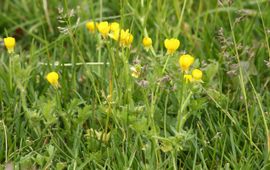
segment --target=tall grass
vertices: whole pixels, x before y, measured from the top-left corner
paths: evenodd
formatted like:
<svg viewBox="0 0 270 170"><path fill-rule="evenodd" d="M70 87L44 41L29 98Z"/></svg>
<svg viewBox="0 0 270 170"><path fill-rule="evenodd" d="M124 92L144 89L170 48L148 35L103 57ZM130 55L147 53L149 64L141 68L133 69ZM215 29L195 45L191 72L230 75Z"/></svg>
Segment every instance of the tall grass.
<svg viewBox="0 0 270 170"><path fill-rule="evenodd" d="M2 42L1 45L0 62L0 160L1 168L10 167L17 169L195 169L269 169L269 116L270 108L269 75L270 49L269 51L270 8L268 0L225 0L221 1L169 0L114 1L104 0L96 1L54 0L32 1L28 0L14 1L5 0L0 2L0 39L10 36L16 37L15 54L8 54ZM110 38L105 39L97 32L91 33L85 28L86 21L97 21L120 22L120 27L128 30L135 37L130 47L124 48ZM192 68L200 68L203 72L202 83L185 83L183 73L179 67L178 60L181 54L190 54L196 58ZM181 43L180 47L174 54L168 55L163 43L166 38L178 38ZM59 83L61 88L55 88L49 84L45 77L50 71L56 71L60 76ZM143 48L142 40L146 35L153 39L153 48L147 51ZM140 67L139 78L132 77L133 67Z"/></svg>

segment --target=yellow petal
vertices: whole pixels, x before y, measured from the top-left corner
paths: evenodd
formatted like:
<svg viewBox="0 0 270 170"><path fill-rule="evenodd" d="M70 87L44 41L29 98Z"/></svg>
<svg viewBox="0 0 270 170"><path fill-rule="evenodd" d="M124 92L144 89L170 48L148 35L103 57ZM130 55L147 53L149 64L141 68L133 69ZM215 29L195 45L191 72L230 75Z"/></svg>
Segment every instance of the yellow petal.
<svg viewBox="0 0 270 170"><path fill-rule="evenodd" d="M53 86L56 88L60 86L59 85L58 81L59 77L58 73L57 73L53 71L53 72L48 73L46 77L47 81Z"/></svg>
<svg viewBox="0 0 270 170"><path fill-rule="evenodd" d="M148 48L152 46L152 39L148 37L144 37L143 40L143 44L145 48Z"/></svg>
<svg viewBox="0 0 270 170"><path fill-rule="evenodd" d="M192 75L186 74L185 76L184 74L184 78L186 82L187 83L188 83L192 81Z"/></svg>
<svg viewBox="0 0 270 170"><path fill-rule="evenodd" d="M106 20L105 22L101 22L97 25L98 29L98 30L101 34L103 37L107 37L108 33L109 35L110 28L109 24Z"/></svg>
<svg viewBox="0 0 270 170"><path fill-rule="evenodd" d="M14 51L14 49L16 42L15 38L11 37L6 37L8 38L4 38L4 42L6 49L7 47L8 53L13 53Z"/></svg>
<svg viewBox="0 0 270 170"><path fill-rule="evenodd" d="M86 26L89 31L90 32L94 32L95 30L95 23L92 21L90 21L86 23Z"/></svg>
<svg viewBox="0 0 270 170"><path fill-rule="evenodd" d="M120 27L119 24L120 23L114 22L110 24L110 30L113 32L117 31L117 29L118 31Z"/></svg>
<svg viewBox="0 0 270 170"><path fill-rule="evenodd" d="M165 48L167 49L167 53L170 54L174 53L179 47L180 45L180 41L178 39L172 38L170 39L165 39L164 44Z"/></svg>
<svg viewBox="0 0 270 170"><path fill-rule="evenodd" d="M192 57L192 56L188 54L183 54L185 55L181 55L179 59L179 63L180 67L182 70L183 71L187 71L189 68L194 62L194 57Z"/></svg>
<svg viewBox="0 0 270 170"><path fill-rule="evenodd" d="M203 75L202 71L198 69L194 69L192 72L192 75L194 79L198 81L202 79L202 75Z"/></svg>

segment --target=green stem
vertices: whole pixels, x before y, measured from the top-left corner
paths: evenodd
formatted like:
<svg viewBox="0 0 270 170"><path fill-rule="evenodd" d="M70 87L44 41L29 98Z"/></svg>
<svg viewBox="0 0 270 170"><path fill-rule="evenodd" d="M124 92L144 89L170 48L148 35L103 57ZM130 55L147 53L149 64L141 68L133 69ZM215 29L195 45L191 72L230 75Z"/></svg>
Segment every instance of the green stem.
<svg viewBox="0 0 270 170"><path fill-rule="evenodd" d="M181 81L182 85L181 86L180 93L179 97L180 95L180 100L179 105L180 103L180 108L177 115L177 128L176 126L177 131L180 131L180 129L181 123L182 125L180 118L181 120L182 112L182 108L181 110L182 106L182 102L184 97L184 85L185 85L184 81L184 77L183 76L185 75L181 74Z"/></svg>
<svg viewBox="0 0 270 170"><path fill-rule="evenodd" d="M240 63L240 59L238 51L238 49L235 36L231 19L231 16L229 12L227 11L228 16L229 20L230 28L231 28L231 32L233 40L234 48L239 69L239 78L241 90L243 95L245 104L247 120L248 122L248 127L249 137L250 143L253 143L252 136L252 127L250 119L250 115L249 110L247 98L246 91L244 86L244 82L243 73L242 67Z"/></svg>
<svg viewBox="0 0 270 170"><path fill-rule="evenodd" d="M177 127L178 127L178 131L180 131L183 127L186 121L189 117L190 115L189 113L185 113L184 111L192 94L191 90L188 95L187 96L188 97L185 97L185 100L182 99L180 110L181 111L177 113L180 115L177 116L179 124ZM185 96L186 96L186 95L182 95Z"/></svg>
<svg viewBox="0 0 270 170"><path fill-rule="evenodd" d="M58 111L61 111L62 109L61 100L59 92L59 89L53 89L56 90L56 97L57 107Z"/></svg>
<svg viewBox="0 0 270 170"><path fill-rule="evenodd" d="M160 84L159 82L155 90L152 94L152 98L151 109L151 118L152 116L154 111L154 107L157 99L157 94L159 90L160 86ZM162 75L163 75L166 69L170 56L168 56L162 70Z"/></svg>
<svg viewBox="0 0 270 170"><path fill-rule="evenodd" d="M166 69L168 62L170 58L170 54L167 58L162 70L162 75L163 75Z"/></svg>
<svg viewBox="0 0 270 170"><path fill-rule="evenodd" d="M13 55L10 55L9 60L9 83L10 87L9 85L10 91L12 91L13 81L13 72L12 61Z"/></svg>
<svg viewBox="0 0 270 170"><path fill-rule="evenodd" d="M167 111L168 99L169 95L168 94L166 95L165 104L164 117L164 135L166 139L167 135L167 131L166 124L167 123L166 119L167 115Z"/></svg>
<svg viewBox="0 0 270 170"><path fill-rule="evenodd" d="M5 161L7 164L8 160L8 140L6 126L3 119L2 121L1 119L0 123L1 121L4 130L5 142Z"/></svg>

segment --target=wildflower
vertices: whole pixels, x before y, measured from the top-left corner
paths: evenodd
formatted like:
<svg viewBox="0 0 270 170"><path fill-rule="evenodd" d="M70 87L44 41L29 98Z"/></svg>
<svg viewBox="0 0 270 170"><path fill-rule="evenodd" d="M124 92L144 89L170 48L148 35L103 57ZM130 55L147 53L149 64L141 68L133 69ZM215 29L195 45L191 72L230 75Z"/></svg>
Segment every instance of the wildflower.
<svg viewBox="0 0 270 170"><path fill-rule="evenodd" d="M51 72L47 74L46 78L47 80L53 87L58 88L59 86L59 82L58 81L59 77L58 73L55 72Z"/></svg>
<svg viewBox="0 0 270 170"><path fill-rule="evenodd" d="M110 30L110 28L109 23L106 21L105 22L101 22L98 24L97 25L98 30L105 39L108 35Z"/></svg>
<svg viewBox="0 0 270 170"><path fill-rule="evenodd" d="M141 66L139 65L135 65L137 66L133 66L129 69L132 71L131 76L135 78L138 78L140 76L141 72Z"/></svg>
<svg viewBox="0 0 270 170"><path fill-rule="evenodd" d="M189 68L194 62L194 57L193 57L190 55L188 54L184 54L186 55L181 55L179 59L179 64L182 70L183 71L187 71Z"/></svg>
<svg viewBox="0 0 270 170"><path fill-rule="evenodd" d="M6 37L8 38L4 38L4 43L8 51L8 53L14 53L14 48L16 43L15 38L11 37Z"/></svg>
<svg viewBox="0 0 270 170"><path fill-rule="evenodd" d="M89 31L90 32L94 32L96 28L95 23L92 21L90 21L86 23L86 26Z"/></svg>
<svg viewBox="0 0 270 170"><path fill-rule="evenodd" d="M96 139L106 143L109 141L110 137L110 132L107 133L100 131L95 130L91 128L89 129L87 129L87 131L85 135L86 138L90 138L92 137L96 138Z"/></svg>
<svg viewBox="0 0 270 170"><path fill-rule="evenodd" d="M188 83L192 81L192 75L188 74L186 74L185 73L184 78L187 84Z"/></svg>
<svg viewBox="0 0 270 170"><path fill-rule="evenodd" d="M192 76L194 80L199 81L201 80L203 74L201 70L197 69L194 69L192 72Z"/></svg>
<svg viewBox="0 0 270 170"><path fill-rule="evenodd" d="M132 34L129 33L126 38L125 41L125 45L128 46L132 44L130 43L132 43L134 38Z"/></svg>
<svg viewBox="0 0 270 170"><path fill-rule="evenodd" d="M114 40L119 41L120 46L124 46L124 47L128 46L133 42L133 38L134 38L132 34L130 33L129 32L128 28L125 32L122 28L120 32L120 30L115 30L117 31L113 32L112 36L111 36Z"/></svg>
<svg viewBox="0 0 270 170"><path fill-rule="evenodd" d="M110 24L110 30L113 32L117 31L117 29L118 31L120 27L119 24L120 23L114 22Z"/></svg>
<svg viewBox="0 0 270 170"><path fill-rule="evenodd" d="M170 39L166 39L164 42L165 48L167 49L167 53L169 54L173 54L179 47L180 45L180 41L177 39L174 38Z"/></svg>
<svg viewBox="0 0 270 170"><path fill-rule="evenodd" d="M148 37L144 37L143 40L143 44L145 49L148 50L152 45L152 39Z"/></svg>

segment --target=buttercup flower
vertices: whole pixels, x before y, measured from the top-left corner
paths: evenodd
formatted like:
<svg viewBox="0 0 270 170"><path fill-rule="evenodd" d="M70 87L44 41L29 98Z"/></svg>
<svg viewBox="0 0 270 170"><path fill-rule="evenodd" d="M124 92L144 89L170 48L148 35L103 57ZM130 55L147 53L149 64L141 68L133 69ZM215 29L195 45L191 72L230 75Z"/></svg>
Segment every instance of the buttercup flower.
<svg viewBox="0 0 270 170"><path fill-rule="evenodd" d="M94 22L92 21L90 21L86 23L86 26L89 31L90 32L94 32L96 27Z"/></svg>
<svg viewBox="0 0 270 170"><path fill-rule="evenodd" d="M14 48L16 43L15 38L11 37L6 37L8 38L4 38L4 43L8 51L8 53L14 53Z"/></svg>
<svg viewBox="0 0 270 170"><path fill-rule="evenodd" d="M129 32L128 28L125 32L122 28L120 32L120 30L116 30L112 35L113 36L111 36L114 40L119 41L120 46L122 46L126 47L130 45L133 41L133 37L134 38L132 34L130 33Z"/></svg>
<svg viewBox="0 0 270 170"><path fill-rule="evenodd" d="M125 45L128 46L132 44L130 43L132 43L134 38L132 34L128 33L127 37L125 39Z"/></svg>
<svg viewBox="0 0 270 170"><path fill-rule="evenodd" d="M179 59L179 64L182 70L183 71L187 71L189 68L194 62L194 57L193 57L190 55L188 54L184 54L186 55L181 55Z"/></svg>
<svg viewBox="0 0 270 170"><path fill-rule="evenodd" d="M152 45L152 39L148 37L144 37L143 40L143 44L145 49L148 50Z"/></svg>
<svg viewBox="0 0 270 170"><path fill-rule="evenodd" d="M108 22L106 20L105 22L101 22L98 24L97 25L98 30L105 39L108 35L110 30L110 26Z"/></svg>
<svg viewBox="0 0 270 170"><path fill-rule="evenodd" d="M118 31L120 27L119 24L120 23L114 22L110 24L110 30L113 32L117 31L117 29Z"/></svg>
<svg viewBox="0 0 270 170"><path fill-rule="evenodd" d="M200 81L202 77L203 74L201 70L197 69L194 69L192 72L192 76L194 80Z"/></svg>
<svg viewBox="0 0 270 170"><path fill-rule="evenodd" d="M192 75L188 74L186 74L185 73L184 78L187 84L188 83L192 81Z"/></svg>
<svg viewBox="0 0 270 170"><path fill-rule="evenodd" d="M59 82L58 81L59 77L58 73L55 72L51 72L47 74L46 78L47 80L53 87L58 88L59 86Z"/></svg>
<svg viewBox="0 0 270 170"><path fill-rule="evenodd" d="M172 54L179 48L180 44L180 41L178 39L172 38L170 39L165 39L164 43L166 50L167 48L167 52L168 54Z"/></svg>

